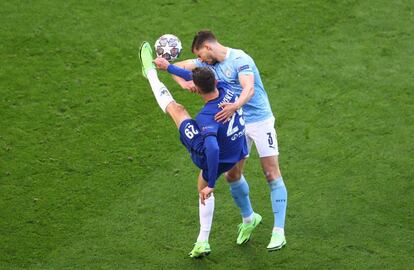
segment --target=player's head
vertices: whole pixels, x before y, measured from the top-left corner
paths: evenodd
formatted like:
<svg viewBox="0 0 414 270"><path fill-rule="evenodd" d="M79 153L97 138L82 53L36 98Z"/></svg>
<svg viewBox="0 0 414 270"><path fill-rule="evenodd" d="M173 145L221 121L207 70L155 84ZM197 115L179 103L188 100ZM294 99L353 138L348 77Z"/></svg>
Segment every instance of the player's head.
<svg viewBox="0 0 414 270"><path fill-rule="evenodd" d="M200 67L202 68L196 67L192 72L192 78L195 85L201 94L207 94L215 91L216 87L216 82L215 77L213 72L210 68L206 67Z"/></svg>
<svg viewBox="0 0 414 270"><path fill-rule="evenodd" d="M192 44L192 52L197 55L197 56L200 60L209 64L213 64L217 62L215 55L214 49L217 44L217 40L214 34L209 30L202 30L198 32L195 34Z"/></svg>

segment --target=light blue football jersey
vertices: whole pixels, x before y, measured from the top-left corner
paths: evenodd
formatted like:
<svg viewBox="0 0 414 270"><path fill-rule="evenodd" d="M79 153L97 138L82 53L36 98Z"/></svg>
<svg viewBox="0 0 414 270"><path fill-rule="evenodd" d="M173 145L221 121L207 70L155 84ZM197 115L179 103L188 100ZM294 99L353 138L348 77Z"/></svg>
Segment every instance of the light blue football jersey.
<svg viewBox="0 0 414 270"><path fill-rule="evenodd" d="M246 123L252 123L262 121L272 117L273 116L266 91L265 90L262 83L259 72L252 58L243 51L237 49L227 48L227 54L224 61L215 63L214 65L210 65L197 59L193 59L197 67L210 67L214 72L217 80L225 81L231 86L233 91L240 96L242 89L238 78L239 74L254 74L254 88L255 92L253 97L243 106L243 113Z"/></svg>

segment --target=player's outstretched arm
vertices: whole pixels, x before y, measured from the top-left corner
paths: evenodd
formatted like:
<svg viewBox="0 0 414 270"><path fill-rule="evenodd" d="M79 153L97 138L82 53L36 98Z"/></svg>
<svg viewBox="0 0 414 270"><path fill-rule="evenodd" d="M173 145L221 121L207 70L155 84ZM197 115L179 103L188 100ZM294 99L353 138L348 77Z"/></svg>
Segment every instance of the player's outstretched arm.
<svg viewBox="0 0 414 270"><path fill-rule="evenodd" d="M197 90L193 81L187 81L183 79L180 77L173 75L173 79L179 84L181 88L188 90L189 92L196 93L197 91Z"/></svg>
<svg viewBox="0 0 414 270"><path fill-rule="evenodd" d="M171 64L169 65L168 66L167 71L171 74L182 78L187 81L192 81L192 72L188 70L184 69L172 64Z"/></svg>
<svg viewBox="0 0 414 270"><path fill-rule="evenodd" d="M194 93L196 90L194 83L191 81L187 81L177 76L172 75L173 78L182 88ZM188 59L186 60L174 63L177 66L184 69L191 71L195 69L196 68L196 64L195 64L193 59Z"/></svg>
<svg viewBox="0 0 414 270"><path fill-rule="evenodd" d="M196 68L196 64L194 63L194 59L186 59L188 60L184 60L179 62L173 63L179 67L184 68L184 69L192 71L193 70Z"/></svg>

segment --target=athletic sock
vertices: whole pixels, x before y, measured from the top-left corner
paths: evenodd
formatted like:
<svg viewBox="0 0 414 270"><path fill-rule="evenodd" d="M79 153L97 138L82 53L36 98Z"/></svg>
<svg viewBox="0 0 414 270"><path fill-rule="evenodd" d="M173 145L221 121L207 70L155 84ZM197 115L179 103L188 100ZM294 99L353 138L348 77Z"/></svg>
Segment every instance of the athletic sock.
<svg viewBox="0 0 414 270"><path fill-rule="evenodd" d="M151 69L147 71L147 77L149 81L152 90L158 104L165 114L166 108L170 103L174 101L173 97L163 83L159 80L156 69Z"/></svg>
<svg viewBox="0 0 414 270"><path fill-rule="evenodd" d="M274 227L272 231L273 232L275 232L279 234L284 235L284 228L276 227Z"/></svg>
<svg viewBox="0 0 414 270"><path fill-rule="evenodd" d="M249 216L245 217L242 218L243 222L243 223L248 224L253 222L254 217L254 213L252 212L253 213Z"/></svg>
<svg viewBox="0 0 414 270"><path fill-rule="evenodd" d="M151 88L156 88L157 85L161 83L161 82L158 77L157 72L158 71L154 68L152 68L147 71L147 78L151 86Z"/></svg>
<svg viewBox="0 0 414 270"><path fill-rule="evenodd" d="M201 200L199 198L199 211L200 227L200 231L197 240L197 242L208 241L211 229L214 211L215 199L213 194L212 192L210 197L204 201L205 205L201 204Z"/></svg>
<svg viewBox="0 0 414 270"><path fill-rule="evenodd" d="M253 213L254 213L252 208L249 196L249 187L243 175L242 175L240 179L234 182L230 182L230 188L231 194L237 206L239 207L243 220L244 223L248 223L252 222L253 217Z"/></svg>
<svg viewBox="0 0 414 270"><path fill-rule="evenodd" d="M284 228L287 203L287 191L284 183L282 177L280 177L276 179L269 182L269 186L271 190L271 199L272 207L274 215L274 228L279 228L275 230L285 229Z"/></svg>

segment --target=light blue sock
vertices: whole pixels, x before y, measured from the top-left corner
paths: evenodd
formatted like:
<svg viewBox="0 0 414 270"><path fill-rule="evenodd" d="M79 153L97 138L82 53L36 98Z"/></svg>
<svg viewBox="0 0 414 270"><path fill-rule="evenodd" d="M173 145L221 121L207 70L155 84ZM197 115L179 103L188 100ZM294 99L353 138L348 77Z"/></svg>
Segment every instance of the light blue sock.
<svg viewBox="0 0 414 270"><path fill-rule="evenodd" d="M243 175L242 175L240 179L240 180L233 182L229 183L230 185L230 190L233 198L236 204L239 208L242 216L243 217L245 218L250 216L253 214L253 210L250 202L249 195L249 187Z"/></svg>
<svg viewBox="0 0 414 270"><path fill-rule="evenodd" d="M287 191L284 183L282 177L280 177L268 183L271 190L271 199L272 207L274 215L274 227L283 228L284 228L287 203Z"/></svg>

